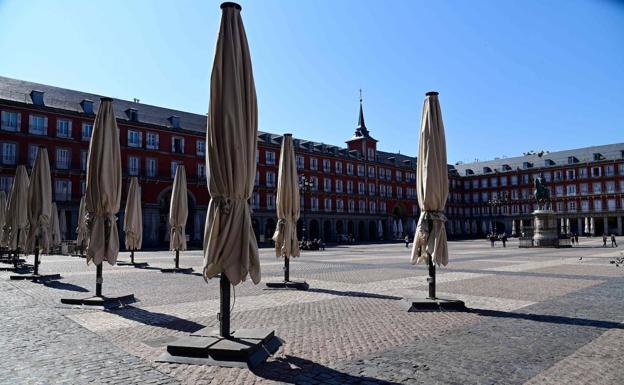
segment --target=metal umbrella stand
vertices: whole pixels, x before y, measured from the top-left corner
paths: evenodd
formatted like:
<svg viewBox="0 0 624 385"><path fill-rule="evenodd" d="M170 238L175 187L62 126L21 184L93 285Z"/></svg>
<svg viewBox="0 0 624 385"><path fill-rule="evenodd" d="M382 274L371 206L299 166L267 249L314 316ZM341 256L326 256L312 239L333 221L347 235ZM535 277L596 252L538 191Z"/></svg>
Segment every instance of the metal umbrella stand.
<svg viewBox="0 0 624 385"><path fill-rule="evenodd" d="M252 226L249 202L253 189L256 166L254 157L257 146L257 103L248 44L240 14L241 8L238 4L228 2L221 5L222 15L216 48L211 81L207 136L207 184L211 199L208 207L205 234L203 275L206 280L219 276L220 304L219 329L206 328L170 343L157 361L242 367L254 367L264 361L279 348L281 343L272 330L258 329L230 329L230 285L238 285L249 276L256 285L260 282L260 271L257 245Z"/></svg>
<svg viewBox="0 0 624 385"><path fill-rule="evenodd" d="M39 244L37 241L34 251L34 259L33 270L32 274L21 274L11 275L10 278L12 280L29 280L35 282L41 282L61 279L61 275L56 273L54 274L39 274L39 267L40 263L39 256L40 253L39 248Z"/></svg>

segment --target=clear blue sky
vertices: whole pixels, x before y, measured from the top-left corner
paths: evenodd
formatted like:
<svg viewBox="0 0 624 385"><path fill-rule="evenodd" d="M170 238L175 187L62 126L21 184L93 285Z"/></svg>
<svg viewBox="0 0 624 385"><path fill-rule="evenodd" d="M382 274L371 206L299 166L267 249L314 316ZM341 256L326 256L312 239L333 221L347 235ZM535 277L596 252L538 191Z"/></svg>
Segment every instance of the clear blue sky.
<svg viewBox="0 0 624 385"><path fill-rule="evenodd" d="M380 141L380 149L415 155L417 148L419 120L425 91L439 90L447 134L449 162L517 155L529 150L553 150L624 141L624 3L606 0L524 1L482 1L258 0L241 2L252 55L259 103L260 130L277 133L292 132L295 136L341 145L352 135L357 121L358 89L363 88L366 121L372 135ZM0 0L0 74L7 76L128 99L139 98L141 102L201 113L207 113L210 68L220 15L219 2L144 0L74 1Z"/></svg>

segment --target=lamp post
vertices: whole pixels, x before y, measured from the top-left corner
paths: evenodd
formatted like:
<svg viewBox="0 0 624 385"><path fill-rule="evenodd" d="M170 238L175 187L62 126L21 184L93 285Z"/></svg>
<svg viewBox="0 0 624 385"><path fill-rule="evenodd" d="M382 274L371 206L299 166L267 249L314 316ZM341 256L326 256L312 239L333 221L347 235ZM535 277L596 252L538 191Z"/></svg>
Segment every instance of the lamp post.
<svg viewBox="0 0 624 385"><path fill-rule="evenodd" d="M304 198L303 200L302 215L303 219L302 234L302 240L305 241L307 237L307 230L305 214L306 210L305 209L305 192L312 192L312 183L310 179L304 175L301 175L299 179L299 188L301 193Z"/></svg>
<svg viewBox="0 0 624 385"><path fill-rule="evenodd" d="M503 192L500 197L489 199L486 203L490 209L490 215L493 219L495 215L492 212L494 208L494 213L501 208L499 207L506 205L510 202L508 192ZM496 221L492 219L491 221L492 223L491 228L494 234L497 234Z"/></svg>

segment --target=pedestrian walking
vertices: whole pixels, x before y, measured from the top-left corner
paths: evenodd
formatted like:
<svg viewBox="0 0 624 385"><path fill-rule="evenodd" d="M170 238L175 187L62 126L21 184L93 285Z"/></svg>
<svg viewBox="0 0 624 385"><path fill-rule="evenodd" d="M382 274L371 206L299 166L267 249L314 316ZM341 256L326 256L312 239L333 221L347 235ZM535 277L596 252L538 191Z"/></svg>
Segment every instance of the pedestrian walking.
<svg viewBox="0 0 624 385"><path fill-rule="evenodd" d="M495 248L495 239L496 239L494 235L495 234L490 234L489 237L491 244L492 249L494 246Z"/></svg>
<svg viewBox="0 0 624 385"><path fill-rule="evenodd" d="M575 238L575 242L577 246L579 245L578 234L579 233L575 233L574 238Z"/></svg>
<svg viewBox="0 0 624 385"><path fill-rule="evenodd" d="M409 248L409 235L406 235L405 238L405 244L406 248Z"/></svg>
<svg viewBox="0 0 624 385"><path fill-rule="evenodd" d="M501 237L501 239L504 249L506 246L507 237L506 233L503 233Z"/></svg>
<svg viewBox="0 0 624 385"><path fill-rule="evenodd" d="M603 233L603 247L607 247L606 241L607 243L607 237L606 233Z"/></svg>
<svg viewBox="0 0 624 385"><path fill-rule="evenodd" d="M616 238L614 234L611 234L611 246L614 247L618 247L617 245Z"/></svg>
<svg viewBox="0 0 624 385"><path fill-rule="evenodd" d="M574 246L575 241L573 233L570 237L570 241L572 246Z"/></svg>

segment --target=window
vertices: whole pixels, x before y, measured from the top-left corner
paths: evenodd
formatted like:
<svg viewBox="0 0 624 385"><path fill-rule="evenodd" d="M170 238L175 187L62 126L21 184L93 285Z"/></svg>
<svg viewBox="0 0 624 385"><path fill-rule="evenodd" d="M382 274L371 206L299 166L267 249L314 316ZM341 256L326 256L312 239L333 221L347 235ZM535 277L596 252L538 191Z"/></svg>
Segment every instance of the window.
<svg viewBox="0 0 624 385"><path fill-rule="evenodd" d="M582 168L578 169L578 177L581 178L587 178L588 174L588 169L586 168Z"/></svg>
<svg viewBox="0 0 624 385"><path fill-rule="evenodd" d="M310 169L313 170L317 170L318 168L318 162L317 158L310 158Z"/></svg>
<svg viewBox="0 0 624 385"><path fill-rule="evenodd" d="M373 167L369 167L368 170L368 177L370 178L374 178L375 176L375 168Z"/></svg>
<svg viewBox="0 0 624 385"><path fill-rule="evenodd" d="M607 207L608 211L615 211L616 209L616 200L614 199L608 199L607 202Z"/></svg>
<svg viewBox="0 0 624 385"><path fill-rule="evenodd" d="M196 145L196 155L201 156L205 156L205 141L203 140L197 140Z"/></svg>
<svg viewBox="0 0 624 385"><path fill-rule="evenodd" d="M369 195L372 196L376 195L375 194L375 184L371 183L369 183L368 187L369 191Z"/></svg>
<svg viewBox="0 0 624 385"><path fill-rule="evenodd" d="M554 176L555 174L555 176L554 180L557 181L561 181L563 178L563 172L561 171L555 171Z"/></svg>
<svg viewBox="0 0 624 385"><path fill-rule="evenodd" d="M128 147L133 147L140 148L142 145L142 135L140 132L132 130L128 130Z"/></svg>
<svg viewBox="0 0 624 385"><path fill-rule="evenodd" d="M311 210L314 211L318 211L319 209L319 201L317 197L311 197Z"/></svg>
<svg viewBox="0 0 624 385"><path fill-rule="evenodd" d="M367 150L368 160L372 161L375 160L375 152L373 148L368 148Z"/></svg>
<svg viewBox="0 0 624 385"><path fill-rule="evenodd" d="M276 209L275 208L275 198L274 194L267 194L266 198L267 208L267 209L272 210Z"/></svg>
<svg viewBox="0 0 624 385"><path fill-rule="evenodd" d="M29 144L28 159L28 167L33 167L38 153L39 146L31 144L30 146Z"/></svg>
<svg viewBox="0 0 624 385"><path fill-rule="evenodd" d="M576 185L567 185L567 194L568 196L572 196L576 195Z"/></svg>
<svg viewBox="0 0 624 385"><path fill-rule="evenodd" d="M81 171L86 172L87 163L88 153L86 150L81 150L80 157L80 163Z"/></svg>
<svg viewBox="0 0 624 385"><path fill-rule="evenodd" d="M259 183L260 173L257 169L256 171L254 183L255 186L259 186Z"/></svg>
<svg viewBox="0 0 624 385"><path fill-rule="evenodd" d="M296 157L297 169L304 169L304 157L300 155L297 155Z"/></svg>
<svg viewBox="0 0 624 385"><path fill-rule="evenodd" d="M502 176L500 180L500 184L502 187L506 187L507 185L507 178L506 176ZM550 173L546 173L549 175L550 177Z"/></svg>
<svg viewBox="0 0 624 385"><path fill-rule="evenodd" d="M374 201L370 201L372 202L369 202L369 212L372 213L376 213L376 203Z"/></svg>
<svg viewBox="0 0 624 385"><path fill-rule="evenodd" d="M379 194L381 197L385 197L385 185L381 184L379 186Z"/></svg>
<svg viewBox="0 0 624 385"><path fill-rule="evenodd" d="M386 180L390 181L392 177L392 174L390 169L385 169L386 176Z"/></svg>
<svg viewBox="0 0 624 385"><path fill-rule="evenodd" d="M575 170L573 169L566 171L566 177L568 180L572 180L575 179Z"/></svg>
<svg viewBox="0 0 624 385"><path fill-rule="evenodd" d="M71 180L66 180L57 179L55 182L55 201L67 201L71 200Z"/></svg>
<svg viewBox="0 0 624 385"><path fill-rule="evenodd" d="M522 183L524 184L528 184L529 182L529 175L527 174L523 174L522 177Z"/></svg>
<svg viewBox="0 0 624 385"><path fill-rule="evenodd" d="M364 188L365 190L365 186L363 182L358 182L358 192L361 196L362 195L365 193Z"/></svg>
<svg viewBox="0 0 624 385"><path fill-rule="evenodd" d="M363 165L358 165L357 168L357 172L359 177L364 177L364 172L365 174L364 167Z"/></svg>
<svg viewBox="0 0 624 385"><path fill-rule="evenodd" d="M173 153L184 154L184 138L180 137L172 137L172 148L171 150Z"/></svg>
<svg viewBox="0 0 624 385"><path fill-rule="evenodd" d="M332 208L332 200L329 198L325 198L324 201L324 211L327 212L331 212Z"/></svg>
<svg viewBox="0 0 624 385"><path fill-rule="evenodd" d="M65 119L58 119L57 122L57 129L56 131L57 137L66 138L70 138L71 136L71 120Z"/></svg>
<svg viewBox="0 0 624 385"><path fill-rule="evenodd" d="M253 209L257 209L259 208L260 200L260 196L258 192L254 192L252 195L251 202L251 206Z"/></svg>
<svg viewBox="0 0 624 385"><path fill-rule="evenodd" d="M396 181L399 182L402 180L402 175L401 171L397 170L396 173Z"/></svg>
<svg viewBox="0 0 624 385"><path fill-rule="evenodd" d="M592 167L592 177L600 177L601 175L601 167Z"/></svg>
<svg viewBox="0 0 624 385"><path fill-rule="evenodd" d="M311 177L312 187L312 191L318 191L319 184L318 179L318 177L314 176Z"/></svg>
<svg viewBox="0 0 624 385"><path fill-rule="evenodd" d="M597 183L593 183L592 188L594 194L603 192L602 191L601 184L600 182L595 182Z"/></svg>
<svg viewBox="0 0 624 385"><path fill-rule="evenodd" d="M323 162L323 171L327 173L329 173L331 170L331 165L330 160L324 159Z"/></svg>
<svg viewBox="0 0 624 385"><path fill-rule="evenodd" d="M593 205L594 203L594 211L602 211L602 202L599 198L598 200L594 200Z"/></svg>
<svg viewBox="0 0 624 385"><path fill-rule="evenodd" d="M174 180L178 165L182 165L183 164L182 162L172 161L171 164L171 178Z"/></svg>
<svg viewBox="0 0 624 385"><path fill-rule="evenodd" d="M139 157L133 156L129 156L128 159L128 174L132 176L134 176L139 175L140 161Z"/></svg>
<svg viewBox="0 0 624 385"><path fill-rule="evenodd" d="M155 158L147 158L146 161L146 175L149 177L156 177L157 175L157 162Z"/></svg>
<svg viewBox="0 0 624 385"><path fill-rule="evenodd" d="M573 212L575 212L577 208L576 207L576 202L574 201L569 201L568 204L568 208L567 206L568 211Z"/></svg>
<svg viewBox="0 0 624 385"><path fill-rule="evenodd" d="M384 180L385 178L385 172L383 168L378 168L377 174L378 172L379 179Z"/></svg>
<svg viewBox="0 0 624 385"><path fill-rule="evenodd" d="M89 141L92 135L93 127L94 126L90 123L83 123L82 126L82 140L85 141Z"/></svg>
<svg viewBox="0 0 624 385"><path fill-rule="evenodd" d="M0 126L2 130L15 132L20 131L21 119L21 114L17 112L9 111L1 111L1 122Z"/></svg>
<svg viewBox="0 0 624 385"><path fill-rule="evenodd" d="M48 118L42 115L30 115L29 118L30 119L29 124L29 133L37 135L47 135Z"/></svg>
<svg viewBox="0 0 624 385"><path fill-rule="evenodd" d="M274 187L275 185L275 173L271 171L269 171L265 173L266 179L266 186L269 187Z"/></svg>
<svg viewBox="0 0 624 385"><path fill-rule="evenodd" d="M366 202L364 200L360 200L358 204L358 209L359 213L365 213L366 209Z"/></svg>
<svg viewBox="0 0 624 385"><path fill-rule="evenodd" d="M618 168L619 172L618 170L619 175L624 175L624 163L620 163L618 166Z"/></svg>
<svg viewBox="0 0 624 385"><path fill-rule="evenodd" d="M156 133L151 132L147 132L146 135L146 148L149 149L158 150L159 148L159 135Z"/></svg>
<svg viewBox="0 0 624 385"><path fill-rule="evenodd" d="M486 202L489 198L488 192L482 192L482 202Z"/></svg>
<svg viewBox="0 0 624 385"><path fill-rule="evenodd" d="M514 186L518 184L518 180L517 175L512 175L511 178L511 185Z"/></svg>
<svg viewBox="0 0 624 385"><path fill-rule="evenodd" d="M324 178L324 191L327 192L331 192L331 179L327 178Z"/></svg>
<svg viewBox="0 0 624 385"><path fill-rule="evenodd" d="M613 165L606 165L605 167L605 171L607 176L614 176L615 174L615 166Z"/></svg>
<svg viewBox="0 0 624 385"><path fill-rule="evenodd" d="M581 201L581 209L584 213L585 212L589 211L589 201L585 200Z"/></svg>
<svg viewBox="0 0 624 385"><path fill-rule="evenodd" d="M347 163L347 169L346 167L347 173L347 175L351 176L352 174L353 176L353 164L349 163ZM624 171L624 164L622 164L623 168L622 168Z"/></svg>
<svg viewBox="0 0 624 385"><path fill-rule="evenodd" d="M613 181L609 181L605 183L605 185L607 193L614 193L615 191L615 182Z"/></svg>
<svg viewBox="0 0 624 385"><path fill-rule="evenodd" d="M586 183L582 183L579 185L580 189L580 193L583 194L588 194L588 184Z"/></svg>
<svg viewBox="0 0 624 385"><path fill-rule="evenodd" d="M64 149L58 148L56 151L56 168L59 169L69 169L70 165L70 152L68 149Z"/></svg>
<svg viewBox="0 0 624 385"><path fill-rule="evenodd" d="M4 191L7 195L8 196L11 190L13 181L13 177L11 176L0 176L0 191Z"/></svg>
<svg viewBox="0 0 624 385"><path fill-rule="evenodd" d="M402 187L397 187L396 190L397 199L402 199L403 191Z"/></svg>
<svg viewBox="0 0 624 385"><path fill-rule="evenodd" d="M343 184L342 180L336 180L335 185L336 183L336 192L338 193L342 193L343 191Z"/></svg>
<svg viewBox="0 0 624 385"><path fill-rule="evenodd" d="M342 172L342 163L338 161L336 161L335 164L335 170L336 174L341 174Z"/></svg>
<svg viewBox="0 0 624 385"><path fill-rule="evenodd" d="M481 178L481 188L487 188L488 186L488 180L487 178L483 178L482 180Z"/></svg>
<svg viewBox="0 0 624 385"><path fill-rule="evenodd" d="M197 166L197 175L198 179L202 180L206 179L206 173L205 164L203 163L199 163Z"/></svg>
<svg viewBox="0 0 624 385"><path fill-rule="evenodd" d="M386 202L380 202L379 212L382 213L386 213L387 211Z"/></svg>
<svg viewBox="0 0 624 385"><path fill-rule="evenodd" d="M266 151L265 154L266 164L269 165L274 165L275 163L275 152L271 151Z"/></svg>
<svg viewBox="0 0 624 385"><path fill-rule="evenodd" d="M8 165L15 165L16 163L16 153L17 145L14 143L10 143L4 142L1 147L2 151L2 163Z"/></svg>
<svg viewBox="0 0 624 385"><path fill-rule="evenodd" d="M624 192L624 180L620 180L620 192ZM623 207L624 209L624 206Z"/></svg>
<svg viewBox="0 0 624 385"><path fill-rule="evenodd" d="M355 204L354 200L349 200L348 203L348 211L351 213L355 212Z"/></svg>
<svg viewBox="0 0 624 385"><path fill-rule="evenodd" d="M347 192L348 194L352 194L353 192L353 182L352 180L348 180L347 183ZM624 184L624 181L623 182Z"/></svg>
<svg viewBox="0 0 624 385"><path fill-rule="evenodd" d="M393 194L392 186L388 185L386 187L386 193L387 197L391 198Z"/></svg>
<svg viewBox="0 0 624 385"><path fill-rule="evenodd" d="M493 176L490 180L491 187L498 187L498 178L494 177Z"/></svg>

